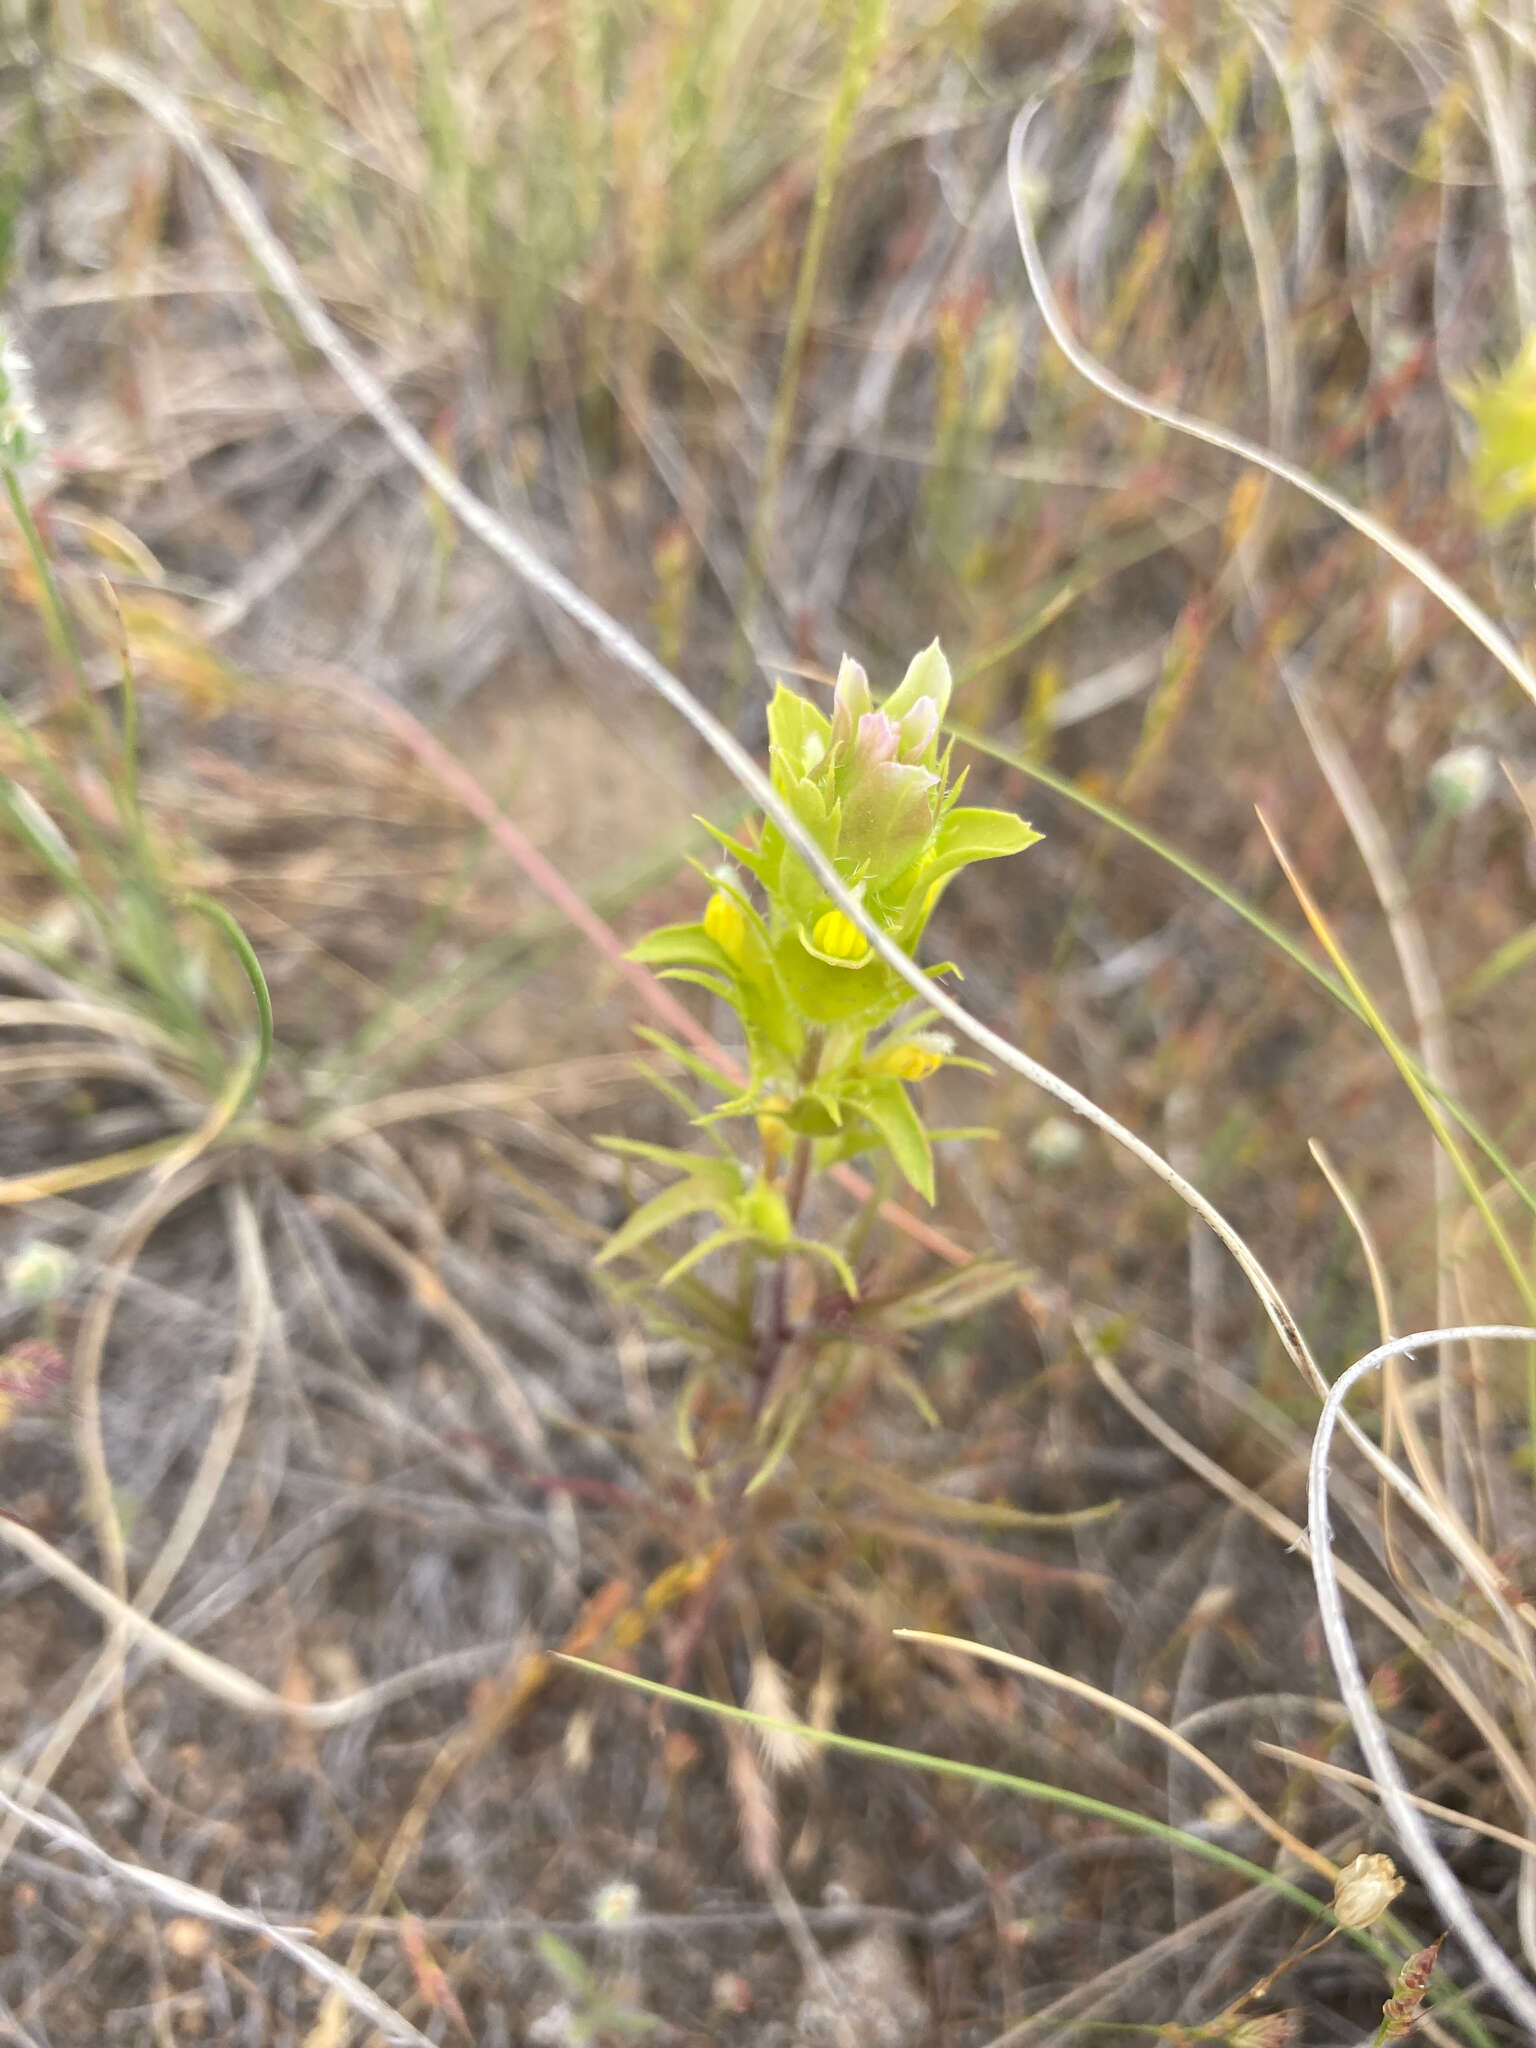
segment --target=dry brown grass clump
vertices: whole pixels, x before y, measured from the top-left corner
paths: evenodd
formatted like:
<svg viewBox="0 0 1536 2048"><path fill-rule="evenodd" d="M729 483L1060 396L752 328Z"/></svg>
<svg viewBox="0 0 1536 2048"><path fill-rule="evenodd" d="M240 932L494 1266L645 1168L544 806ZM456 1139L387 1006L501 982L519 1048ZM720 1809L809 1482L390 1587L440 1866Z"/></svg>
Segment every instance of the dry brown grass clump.
<svg viewBox="0 0 1536 2048"><path fill-rule="evenodd" d="M1524 162L1532 38L1516 11L1174 11L718 6L60 11L40 48L8 23L0 206L10 324L36 364L51 453L25 480L79 651L77 674L21 528L2 518L4 771L23 791L0 860L0 1171L7 1200L0 1335L1 2031L49 2043L626 2038L726 2043L1124 2039L1369 2040L1405 1959L1446 1925L1381 1810L1337 1686L1300 1537L1321 1388L1177 1191L1012 1069L953 1082L953 1121L998 1125L999 1143L940 1163L944 1240L1015 1272L1008 1292L903 1354L935 1423L870 1377L734 1520L702 1501L671 1422L688 1361L593 1283L590 1256L634 1195L598 1133L687 1141L683 1114L640 1083L626 1026L645 1002L609 939L695 906L688 815L734 816L729 778L550 604L466 536L307 340L192 157L99 60L133 59L234 166L301 278L455 477L527 534L756 745L762 677L946 638L980 788L1047 828L1019 891L973 880L943 908L968 1007L1157 1149L1258 1254L1327 1380L1396 1331L1531 1320L1531 700L1464 624L1315 501L1104 397L1045 335L1024 284L1003 161L1012 112L1035 95L1030 205L1069 329L1137 391L1266 445L1427 553L1522 649L1532 633L1529 513L1480 464L1467 380L1506 367L1536 323L1536 255ZM1370 1446L1335 1444L1335 1552L1374 1707L1468 1906L1504 1954L1532 1970L1531 1354L1482 1339L1427 1347L1354 1398ZM839 1731L1029 1779L1032 1795L707 1723L560 1669L562 1649ZM1366 1849L1408 1872L1384 1963L1341 1938L1316 1949L1299 1901ZM237 950L188 892L221 904L253 943L275 1000L276 1049L246 1100L258 1017ZM1517 2042L1522 2023L1487 1998L1442 2011L1426 2039ZM969 1639L1022 1665L895 1641L898 1626ZM938 1271L933 1241L891 1253L893 1282ZM1453 1933L1434 1995L1481 1973ZM123 643L137 684L137 748L124 746Z"/></svg>

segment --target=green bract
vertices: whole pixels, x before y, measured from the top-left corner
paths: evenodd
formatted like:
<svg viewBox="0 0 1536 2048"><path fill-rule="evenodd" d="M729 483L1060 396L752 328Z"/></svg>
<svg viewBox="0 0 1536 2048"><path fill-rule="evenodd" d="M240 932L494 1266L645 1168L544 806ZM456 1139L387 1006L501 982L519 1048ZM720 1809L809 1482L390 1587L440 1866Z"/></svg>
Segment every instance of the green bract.
<svg viewBox="0 0 1536 2048"><path fill-rule="evenodd" d="M1013 1281L1006 1265L983 1262L962 1275L891 1284L868 1240L875 1207L818 1236L804 1224L817 1172L864 1153L887 1160L926 1201L934 1198L933 1144L914 1092L954 1056L952 1042L883 959L866 926L913 952L948 881L967 864L1021 851L1040 836L1012 813L964 806L940 737L951 689L950 670L936 641L913 660L897 690L877 705L863 668L844 658L829 714L782 685L769 705L770 773L775 794L839 876L861 916L830 900L818 875L772 821L761 817L735 838L707 827L730 859L713 876L698 920L654 929L630 953L666 977L699 985L736 1014L749 1058L745 1085L690 1047L643 1030L714 1103L703 1115L666 1076L650 1078L702 1133L697 1152L616 1138L607 1145L663 1182L606 1241L598 1264L630 1263L642 1270L617 1290L644 1301L649 1324L692 1357L675 1413L677 1441L702 1499L733 1483L738 1505L771 1482L806 1426L862 1371L890 1384L932 1421L934 1412L899 1360L913 1330L997 1298Z"/></svg>
<svg viewBox="0 0 1536 2048"><path fill-rule="evenodd" d="M889 1151L910 1183L930 1201L933 1195L931 1145L909 1089L951 1058L947 1039L924 1028L930 1015L897 1022L911 995L772 822L763 820L737 840L710 829L734 865L718 874L699 922L663 926L633 947L631 956L676 979L695 982L732 1006L741 1022L752 1069L747 1089L712 1112L710 1120L750 1115L813 1146L816 1167L877 1147ZM836 681L830 715L781 683L768 710L773 789L838 872L871 921L905 951L915 950L944 887L967 864L1021 852L1040 836L1014 813L960 805L963 776L950 778L950 749L939 744L953 679L937 640L915 657L896 691L877 705L863 667L845 656ZM714 1211L724 1234L772 1253L779 1233L762 1227L767 1180L742 1173L726 1198L719 1160L700 1162L688 1195L674 1187L643 1212L660 1224L696 1209ZM604 1254L614 1257L636 1244L633 1221Z"/></svg>

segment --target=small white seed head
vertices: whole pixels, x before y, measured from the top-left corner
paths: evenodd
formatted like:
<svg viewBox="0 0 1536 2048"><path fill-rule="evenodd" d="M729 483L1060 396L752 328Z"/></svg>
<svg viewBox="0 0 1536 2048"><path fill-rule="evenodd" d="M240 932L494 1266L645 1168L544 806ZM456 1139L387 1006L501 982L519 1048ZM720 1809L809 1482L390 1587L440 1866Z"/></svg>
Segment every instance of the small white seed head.
<svg viewBox="0 0 1536 2048"><path fill-rule="evenodd" d="M74 1277L77 1261L69 1250L40 1237L24 1246L5 1262L2 1274L6 1291L18 1301L39 1304L54 1300L67 1291Z"/></svg>
<svg viewBox="0 0 1536 2048"><path fill-rule="evenodd" d="M589 1901L590 1918L597 1924L609 1927L622 1927L634 1919L640 1908L641 1896L638 1887L630 1881L614 1880L602 1885L593 1893Z"/></svg>
<svg viewBox="0 0 1536 2048"><path fill-rule="evenodd" d="M44 424L35 402L31 366L4 327L0 325L0 464L18 471L28 466L40 450L44 435Z"/></svg>
<svg viewBox="0 0 1536 2048"><path fill-rule="evenodd" d="M563 1758L567 1768L578 1774L584 1773L592 1762L594 1718L590 1709L578 1709L567 1722L562 1741Z"/></svg>
<svg viewBox="0 0 1536 2048"><path fill-rule="evenodd" d="M1340 1925L1345 1929L1356 1930L1370 1926L1388 1909L1404 1888L1405 1880L1399 1875L1391 1858L1383 1853L1362 1853L1341 1869L1335 1882L1334 1911Z"/></svg>
<svg viewBox="0 0 1536 2048"><path fill-rule="evenodd" d="M1481 744L1458 745L1443 754L1429 768L1427 780L1428 790L1435 807L1451 818L1467 815L1479 809L1491 796L1498 781L1498 765L1492 750Z"/></svg>
<svg viewBox="0 0 1536 2048"><path fill-rule="evenodd" d="M1201 1816L1208 1827L1221 1831L1239 1827L1248 1816L1240 1801L1228 1793L1220 1793L1207 1802Z"/></svg>
<svg viewBox="0 0 1536 2048"><path fill-rule="evenodd" d="M1076 1163L1084 1150L1085 1136L1078 1122L1067 1117L1049 1116L1038 1125L1028 1140L1028 1156L1035 1166L1045 1171L1059 1171Z"/></svg>

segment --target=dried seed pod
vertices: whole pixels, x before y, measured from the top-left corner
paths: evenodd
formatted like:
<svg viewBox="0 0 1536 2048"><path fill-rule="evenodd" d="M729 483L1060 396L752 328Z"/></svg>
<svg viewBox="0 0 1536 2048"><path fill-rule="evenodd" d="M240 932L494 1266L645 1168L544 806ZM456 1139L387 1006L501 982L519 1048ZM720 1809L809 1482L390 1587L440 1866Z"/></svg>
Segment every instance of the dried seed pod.
<svg viewBox="0 0 1536 2048"><path fill-rule="evenodd" d="M1370 1926L1384 1913L1403 1890L1405 1883L1389 1856L1379 1853L1361 1853L1341 1870L1336 1878L1333 1905L1340 1926L1349 1930L1358 1930Z"/></svg>

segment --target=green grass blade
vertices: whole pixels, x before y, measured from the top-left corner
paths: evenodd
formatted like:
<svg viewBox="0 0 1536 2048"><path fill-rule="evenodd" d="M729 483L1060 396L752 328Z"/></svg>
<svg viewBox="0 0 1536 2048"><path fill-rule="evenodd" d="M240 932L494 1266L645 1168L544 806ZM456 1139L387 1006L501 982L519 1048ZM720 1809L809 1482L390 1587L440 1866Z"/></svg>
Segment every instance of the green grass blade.
<svg viewBox="0 0 1536 2048"><path fill-rule="evenodd" d="M213 898L193 891L183 899L187 907L201 914L218 928L234 953L251 988L257 1012L258 1037L244 1088L233 1113L238 1114L255 1096L270 1060L274 1044L274 1021L269 989L255 951L243 930L228 910Z"/></svg>
<svg viewBox="0 0 1536 2048"><path fill-rule="evenodd" d="M1290 934L1197 861L1105 800L1094 796L1025 753L1007 747L965 724L946 721L946 728L960 742L1026 776L1120 832L1185 875L1276 948L1379 1039L1396 1065L1412 1075L1416 1086L1445 1110L1536 1218L1536 1197L1505 1152L1464 1106L1436 1087L1411 1053L1392 1034L1373 1008L1364 1007L1346 981L1319 964Z"/></svg>
<svg viewBox="0 0 1536 2048"><path fill-rule="evenodd" d="M960 1760L785 1721L715 1701L581 1657L557 1652L558 1661L659 1699L741 1725L798 1737L866 1759L962 1780L1103 1821L1162 1842L1172 1849L1217 1866L1275 1894L1318 1920L1335 1924L1331 1906L1275 1872L1206 1838L1089 1795ZM1373 1955L1392 1979L1405 1955L1419 1945L1411 1936L1401 1935L1404 1945L1400 1955L1369 1929L1342 1929L1349 1939ZM1464 2009L1460 1993L1446 1997L1441 2008L1477 2048L1493 2048L1493 2042L1476 2015Z"/></svg>

